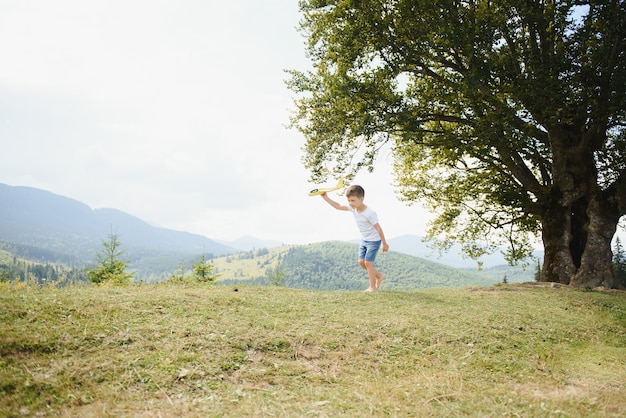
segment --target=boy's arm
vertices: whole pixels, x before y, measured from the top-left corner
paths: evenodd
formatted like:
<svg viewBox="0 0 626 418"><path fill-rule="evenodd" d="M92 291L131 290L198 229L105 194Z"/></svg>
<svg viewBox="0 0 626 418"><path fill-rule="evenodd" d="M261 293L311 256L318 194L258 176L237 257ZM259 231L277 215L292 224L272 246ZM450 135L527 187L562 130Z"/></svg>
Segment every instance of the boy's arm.
<svg viewBox="0 0 626 418"><path fill-rule="evenodd" d="M386 240L385 236L379 223L377 223L373 225L376 230L381 238L382 244L382 248L383 252L387 252L389 248L389 246Z"/></svg>
<svg viewBox="0 0 626 418"><path fill-rule="evenodd" d="M325 201L333 207L338 210L342 210L347 211L348 209L348 207L340 204L337 202L331 199L327 196L327 193L322 193L321 196Z"/></svg>

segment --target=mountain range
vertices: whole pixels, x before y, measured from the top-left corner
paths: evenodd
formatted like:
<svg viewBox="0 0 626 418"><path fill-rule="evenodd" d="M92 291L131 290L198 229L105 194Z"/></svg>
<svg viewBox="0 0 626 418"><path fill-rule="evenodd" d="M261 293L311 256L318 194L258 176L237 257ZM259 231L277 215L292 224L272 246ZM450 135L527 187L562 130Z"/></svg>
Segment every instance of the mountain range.
<svg viewBox="0 0 626 418"><path fill-rule="evenodd" d="M402 235L388 240L391 248L395 251L410 255L457 268L472 269L478 268L478 262L480 262L482 268L491 268L508 264L502 253L499 252L482 256L477 260L473 260L468 258L462 254L461 246L457 244L452 245L450 249L444 253L439 253L438 250L429 247L429 243L419 236L411 235ZM542 259L543 255L543 251L535 251L533 254L533 259Z"/></svg>
<svg viewBox="0 0 626 418"><path fill-rule="evenodd" d="M102 247L102 242L111 234L116 234L123 245L125 255L135 263L144 259L165 256L169 259L181 259L202 254L221 255L235 253L238 249L215 241L201 235L156 227L136 217L115 209L92 209L84 203L46 191L35 188L0 184L0 241L19 255L27 258L61 262L71 265L84 265L94 260L96 252Z"/></svg>
<svg viewBox="0 0 626 418"><path fill-rule="evenodd" d="M0 183L0 246L19 257L46 262L60 262L70 266L81 267L93 263L96 255L109 235L116 234L121 243L130 268L136 271L138 276L153 280L171 273L179 263L190 265L204 253L211 258L264 248L283 246L281 242L262 240L248 235L232 242L213 240L202 235L156 227L136 217L115 209L93 209L82 202L47 191L30 187L12 186ZM440 255L430 248L417 236L407 235L389 239L393 251L425 259L457 268L475 269L477 264L472 260L463 259L457 247L445 254ZM500 254L481 259L485 268L506 264Z"/></svg>

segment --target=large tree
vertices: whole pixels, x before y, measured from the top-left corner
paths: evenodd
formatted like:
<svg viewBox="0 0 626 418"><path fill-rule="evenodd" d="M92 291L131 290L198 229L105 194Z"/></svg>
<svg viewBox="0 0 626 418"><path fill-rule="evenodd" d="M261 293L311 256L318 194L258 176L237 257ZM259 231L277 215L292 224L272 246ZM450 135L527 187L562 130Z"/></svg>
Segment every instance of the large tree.
<svg viewBox="0 0 626 418"><path fill-rule="evenodd" d="M545 255L540 279L583 287L618 286L611 271L611 240L626 209L626 182L625 169L626 3L622 0L603 1L507 0L301 0L302 25L313 70L306 72L291 71L290 88L299 95L293 123L306 137L304 162L318 182L331 174L352 176L361 168L373 169L379 150L390 146L396 159L395 172L402 199L427 205L437 216L429 227L428 236L460 241L472 257L506 244L511 262L528 256L533 238L541 233Z"/></svg>

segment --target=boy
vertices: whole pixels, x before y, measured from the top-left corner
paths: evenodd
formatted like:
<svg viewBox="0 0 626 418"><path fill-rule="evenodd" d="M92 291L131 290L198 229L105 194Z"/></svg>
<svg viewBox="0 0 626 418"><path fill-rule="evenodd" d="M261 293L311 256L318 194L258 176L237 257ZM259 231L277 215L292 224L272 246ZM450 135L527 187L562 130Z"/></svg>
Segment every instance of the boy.
<svg viewBox="0 0 626 418"><path fill-rule="evenodd" d="M352 212L354 216L362 236L361 244L359 250L359 264L367 271L369 279L369 288L364 291L369 292L373 292L378 290L385 276L374 267L374 261L382 242L382 248L383 252L387 252L389 248L375 212L364 204L364 189L360 186L354 185L347 188L346 195L349 206L345 206L338 203L329 198L325 192L321 194L322 198L333 207L338 210L348 211Z"/></svg>

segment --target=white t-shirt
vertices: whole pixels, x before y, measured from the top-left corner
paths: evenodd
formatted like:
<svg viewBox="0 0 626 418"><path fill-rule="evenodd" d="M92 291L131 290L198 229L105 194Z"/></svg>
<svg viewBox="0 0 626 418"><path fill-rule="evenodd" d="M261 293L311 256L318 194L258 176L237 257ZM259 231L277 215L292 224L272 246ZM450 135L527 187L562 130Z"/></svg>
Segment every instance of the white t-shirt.
<svg viewBox="0 0 626 418"><path fill-rule="evenodd" d="M376 212L368 207L362 212L359 213L356 209L348 206L348 210L353 213L355 220L360 231L362 240L367 241L378 241L382 239L374 227L379 221Z"/></svg>

